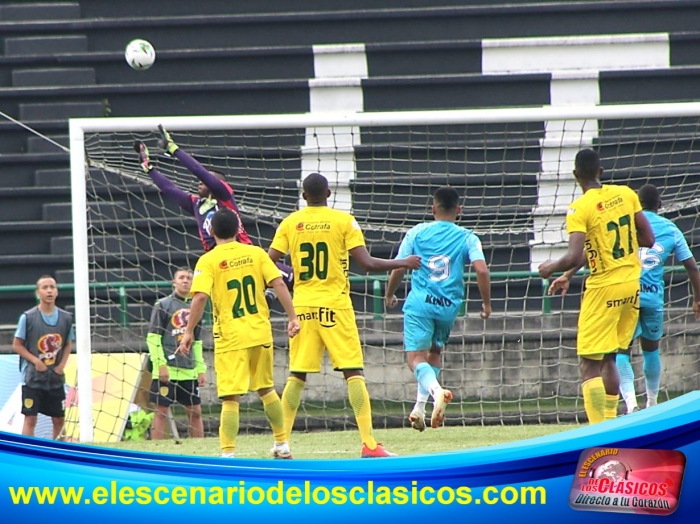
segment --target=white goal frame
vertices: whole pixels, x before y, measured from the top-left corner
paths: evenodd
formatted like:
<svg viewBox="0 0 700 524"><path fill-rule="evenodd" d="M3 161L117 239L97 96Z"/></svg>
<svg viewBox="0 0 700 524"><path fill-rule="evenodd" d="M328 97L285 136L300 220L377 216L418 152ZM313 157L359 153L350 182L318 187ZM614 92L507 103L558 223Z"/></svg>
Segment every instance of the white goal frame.
<svg viewBox="0 0 700 524"><path fill-rule="evenodd" d="M127 132L154 131L160 123L170 131L197 131L235 129L255 129L361 127L414 125L487 124L531 122L552 122L568 120L593 121L608 119L674 118L700 116L700 103L665 103L595 106L548 106L525 108L358 113L318 113L266 115L165 117L85 118L69 119L72 214L72 224L75 290L75 310L80 432L80 442L93 442L90 296L88 276L89 261L88 254L86 173L87 169L84 138L86 132Z"/></svg>

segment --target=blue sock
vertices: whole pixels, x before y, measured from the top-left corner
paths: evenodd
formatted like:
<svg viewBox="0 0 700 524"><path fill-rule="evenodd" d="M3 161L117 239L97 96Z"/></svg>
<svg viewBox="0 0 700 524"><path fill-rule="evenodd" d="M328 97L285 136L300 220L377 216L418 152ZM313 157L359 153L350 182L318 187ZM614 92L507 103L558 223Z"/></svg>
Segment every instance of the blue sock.
<svg viewBox="0 0 700 524"><path fill-rule="evenodd" d="M620 384L620 393L626 404L628 414L636 407L638 407L637 404L634 386L634 372L630 362L629 354L620 353L616 355L616 363L618 371Z"/></svg>
<svg viewBox="0 0 700 524"><path fill-rule="evenodd" d="M425 362L421 362L415 367L414 374L418 382L420 387L422 387L424 391L430 392L431 388L434 387L437 382L437 378L432 368L429 364Z"/></svg>
<svg viewBox="0 0 700 524"><path fill-rule="evenodd" d="M643 351L644 361L643 369L646 381L647 399L649 403L650 398L654 404L656 403L660 386L661 366L659 351L658 349L655 351Z"/></svg>
<svg viewBox="0 0 700 524"><path fill-rule="evenodd" d="M441 369L435 366L431 365L430 366L435 374L436 379L438 379L441 371Z"/></svg>

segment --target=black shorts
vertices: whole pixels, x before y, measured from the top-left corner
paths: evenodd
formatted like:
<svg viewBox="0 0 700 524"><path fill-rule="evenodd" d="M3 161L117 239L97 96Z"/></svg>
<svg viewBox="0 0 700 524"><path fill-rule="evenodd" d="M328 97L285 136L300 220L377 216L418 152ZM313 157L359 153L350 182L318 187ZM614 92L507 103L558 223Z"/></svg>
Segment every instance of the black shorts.
<svg viewBox="0 0 700 524"><path fill-rule="evenodd" d="M161 406L169 406L176 402L184 406L201 405L201 400L199 393L198 380L186 380L180 381L160 382L157 378L152 381L150 392L150 401Z"/></svg>
<svg viewBox="0 0 700 524"><path fill-rule="evenodd" d="M65 414L65 391L63 387L48 390L36 389L26 386L22 386L22 408L21 413L26 416L36 416L40 413L50 417L63 418Z"/></svg>

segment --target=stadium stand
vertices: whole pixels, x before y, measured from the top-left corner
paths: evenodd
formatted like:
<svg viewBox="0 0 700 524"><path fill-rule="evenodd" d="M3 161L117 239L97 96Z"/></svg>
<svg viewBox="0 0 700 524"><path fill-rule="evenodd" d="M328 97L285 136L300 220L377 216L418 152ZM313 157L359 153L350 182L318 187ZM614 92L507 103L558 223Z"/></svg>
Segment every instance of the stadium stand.
<svg viewBox="0 0 700 524"><path fill-rule="evenodd" d="M310 80L315 74L314 46L326 44L364 44L368 73L360 82L366 111L541 105L552 103L552 72L483 73L483 39L549 37L565 35L670 34L668 67L599 72L599 103L692 100L697 96L699 33L695 32L700 2L689 0L653 1L554 2L441 0L439 7L429 0L412 0L399 9L378 1L305 2L290 13L285 2L232 3L221 0L194 5L187 1L113 2L101 0L49 4L0 2L0 32L3 36L0 68L0 109L66 146L68 117L308 112L312 107ZM0 232L5 244L0 257L0 285L31 284L39 274L53 267L60 282L72 280L72 265L68 153L2 118L0 122ZM351 188L357 212L387 213L379 204L368 202L366 195L383 189L363 174L373 145L369 142L357 151L358 175ZM130 70L123 62L123 44L135 37L146 37L157 47L158 64L147 74ZM526 151L522 153L533 160L533 172L520 178L527 196L511 213L529 214L535 198L539 153ZM13 324L18 312L32 305L31 296L6 293L0 306L0 324ZM499 257L508 256L516 268L529 269L529 250L501 255L496 241L491 260L498 266ZM133 239L96 238L107 250L117 248L128 251ZM488 177L474 177L463 183L485 185L488 195ZM118 207L93 211L120 219ZM378 244L372 251L381 257L390 254ZM163 230L153 229L157 241L165 242ZM106 305L110 316L119 314L115 306ZM494 204L509 205L506 196ZM136 319L147 313L133 310Z"/></svg>

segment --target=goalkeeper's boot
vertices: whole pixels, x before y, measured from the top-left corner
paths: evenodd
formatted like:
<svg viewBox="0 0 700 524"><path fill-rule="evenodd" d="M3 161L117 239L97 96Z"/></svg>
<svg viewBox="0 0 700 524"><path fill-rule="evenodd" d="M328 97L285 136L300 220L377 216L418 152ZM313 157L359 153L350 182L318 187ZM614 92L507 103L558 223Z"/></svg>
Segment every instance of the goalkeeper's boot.
<svg viewBox="0 0 700 524"><path fill-rule="evenodd" d="M288 443L286 442L279 443L275 442L275 443L271 450L274 459L293 459L292 454Z"/></svg>
<svg viewBox="0 0 700 524"><path fill-rule="evenodd" d="M431 420L431 427L436 428L440 427L444 421L447 404L451 402L453 395L451 391L444 389L442 389L436 393L435 400Z"/></svg>
<svg viewBox="0 0 700 524"><path fill-rule="evenodd" d="M390 452L385 449L381 443L377 443L376 448L370 449L367 445L363 443L361 458L378 458L393 457L398 456L394 453Z"/></svg>
<svg viewBox="0 0 700 524"><path fill-rule="evenodd" d="M425 430L426 426L425 421L425 412L419 409L414 407L414 408L408 417L412 428L421 432Z"/></svg>
<svg viewBox="0 0 700 524"><path fill-rule="evenodd" d="M134 145L134 149L139 156L139 163L142 169L145 173L149 173L154 167L150 164L149 151L145 144L141 141L135 141Z"/></svg>
<svg viewBox="0 0 700 524"><path fill-rule="evenodd" d="M166 131L162 125L159 125L158 127L160 135L158 142L159 147L160 147L165 151L168 156L174 156L175 152L179 147L173 140L170 134Z"/></svg>

